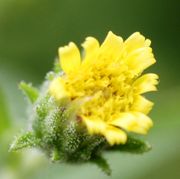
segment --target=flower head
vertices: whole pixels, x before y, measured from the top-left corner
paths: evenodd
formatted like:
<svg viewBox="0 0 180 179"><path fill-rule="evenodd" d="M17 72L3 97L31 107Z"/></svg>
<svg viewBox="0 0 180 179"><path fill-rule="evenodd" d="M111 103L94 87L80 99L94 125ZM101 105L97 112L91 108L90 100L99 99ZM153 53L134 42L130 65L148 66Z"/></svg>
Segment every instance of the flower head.
<svg viewBox="0 0 180 179"><path fill-rule="evenodd" d="M76 45L71 41L68 46L59 48L60 65L64 72L52 81L49 88L50 94L58 101L67 98L70 103L74 103L78 105L76 117L81 119L90 134L99 134L105 137L110 145L126 143L127 137L127 132L133 132L141 134L146 134L151 126L153 125L152 121L147 115L150 111L153 105L153 103L145 98L143 94L150 91L156 91L156 88L158 76L152 73L142 74L144 70L156 62L150 46L151 41L137 32L131 35L125 42L121 37L117 36L110 31L101 46L96 39L92 37L87 37L85 41L82 45L84 49L84 53L82 56Z"/></svg>

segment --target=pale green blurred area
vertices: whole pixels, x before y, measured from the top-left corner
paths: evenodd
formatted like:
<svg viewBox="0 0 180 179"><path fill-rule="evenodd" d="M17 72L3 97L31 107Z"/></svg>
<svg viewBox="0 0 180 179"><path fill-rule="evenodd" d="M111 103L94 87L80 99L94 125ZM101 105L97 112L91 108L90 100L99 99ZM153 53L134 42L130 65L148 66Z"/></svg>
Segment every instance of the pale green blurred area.
<svg viewBox="0 0 180 179"><path fill-rule="evenodd" d="M177 0L153 0L149 1L141 0L53 0L0 0L0 179L19 179L23 178L44 179L56 179L60 178L67 179L83 178L90 179L104 179L108 178L115 179L157 179L161 178L166 179L176 179L180 178L180 77L180 42L180 2ZM105 155L113 169L113 173L111 177L105 176L96 166L89 164L79 165L51 164L44 158L42 154L35 151L26 151L14 154L8 152L9 143L12 141L14 135L22 130L27 128L28 124L26 117L26 104L27 104L17 86L18 82L22 80L38 85L44 78L46 72L52 68L53 61L57 54L57 48L71 41L81 44L88 35L97 37L101 42L109 30L110 30L126 39L132 32L139 31L144 35L152 40L152 45L155 56L157 60L157 64L147 71L158 73L160 77L159 92L148 95L155 103L154 109L150 115L154 121L154 125L146 139L152 144L153 148L151 152L141 155L135 155L123 153L110 153Z"/></svg>

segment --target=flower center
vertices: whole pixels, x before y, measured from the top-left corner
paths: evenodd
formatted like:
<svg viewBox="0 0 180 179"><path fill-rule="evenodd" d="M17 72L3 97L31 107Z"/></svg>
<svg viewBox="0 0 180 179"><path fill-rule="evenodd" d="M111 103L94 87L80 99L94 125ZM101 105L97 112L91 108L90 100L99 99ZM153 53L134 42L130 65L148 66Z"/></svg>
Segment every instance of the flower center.
<svg viewBox="0 0 180 179"><path fill-rule="evenodd" d="M96 118L106 121L117 118L120 113L123 112L128 111L130 107L133 102L133 96L132 83L134 80L129 72L127 72L127 65L120 63L112 64L114 63L106 65L105 64L102 68L102 64L95 64L93 68L86 69L82 68L82 69L66 76L64 76L64 80L65 88L68 92L70 94L71 100L80 100L82 104L79 111L79 116L84 116L90 118Z"/></svg>

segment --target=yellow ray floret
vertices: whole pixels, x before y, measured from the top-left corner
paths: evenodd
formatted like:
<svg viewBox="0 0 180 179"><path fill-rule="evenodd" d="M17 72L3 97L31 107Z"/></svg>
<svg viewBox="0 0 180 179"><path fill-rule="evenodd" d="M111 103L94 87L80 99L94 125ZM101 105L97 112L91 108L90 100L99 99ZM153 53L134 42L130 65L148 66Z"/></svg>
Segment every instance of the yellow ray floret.
<svg viewBox="0 0 180 179"><path fill-rule="evenodd" d="M76 115L81 118L89 133L103 135L110 145L119 144L124 144L127 139L127 131L142 134L146 134L151 126L153 125L152 121L147 115L150 111L152 109L153 103L141 95L144 93L157 90L156 86L158 83L158 76L155 74L148 74L142 75L142 72L147 68L156 62L150 46L151 41L143 36L138 32L131 35L125 42L121 37L117 36L110 31L101 46L94 37L87 37L85 41L82 45L84 49L83 58L81 55L76 45L72 42L67 46L59 48L59 54L60 64L64 72L62 75L54 79L50 85L49 90L50 94L58 101L59 101L66 97L69 102L78 102L79 106Z"/></svg>

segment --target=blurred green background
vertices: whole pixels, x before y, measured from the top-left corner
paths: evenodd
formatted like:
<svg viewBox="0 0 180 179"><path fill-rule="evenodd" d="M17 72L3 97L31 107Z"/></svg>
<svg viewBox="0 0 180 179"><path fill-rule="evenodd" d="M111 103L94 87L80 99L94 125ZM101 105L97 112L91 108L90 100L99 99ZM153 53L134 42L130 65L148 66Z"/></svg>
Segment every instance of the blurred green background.
<svg viewBox="0 0 180 179"><path fill-rule="evenodd" d="M25 178L42 179L56 179L60 178L65 179L93 179L104 179L108 178L115 179L157 179L161 178L166 179L180 179L180 62L180 2L177 0L153 0L149 1L141 0L36 0L0 0L0 179L18 179ZM152 45L157 62L150 70L160 75L159 92L148 96L156 103L151 114L150 114L154 121L154 127L146 138L151 143L153 147L152 151L143 155L136 155L121 153L104 154L113 168L113 173L111 177L107 177L95 166L88 164L79 166L60 164L51 164L37 151L26 151L16 154L8 153L9 144L15 134L28 126L28 122L26 118L26 102L23 97L17 86L18 82L22 80L38 85L43 81L45 75L52 67L53 61L57 54L57 48L66 44L70 41L74 41L78 44L82 43L86 36L94 36L102 41L109 30L111 30L125 39L135 31L139 31L144 35L152 40Z"/></svg>

